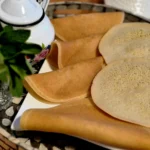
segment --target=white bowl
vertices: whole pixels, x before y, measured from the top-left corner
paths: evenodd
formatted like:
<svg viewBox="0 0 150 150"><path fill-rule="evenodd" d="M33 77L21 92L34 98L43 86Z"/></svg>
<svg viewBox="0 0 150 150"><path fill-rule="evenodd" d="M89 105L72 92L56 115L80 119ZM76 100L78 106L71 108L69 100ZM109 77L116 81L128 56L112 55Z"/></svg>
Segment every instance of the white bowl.
<svg viewBox="0 0 150 150"><path fill-rule="evenodd" d="M150 20L150 0L105 0L105 4L109 6L111 6L125 11L133 14L139 16L148 20Z"/></svg>

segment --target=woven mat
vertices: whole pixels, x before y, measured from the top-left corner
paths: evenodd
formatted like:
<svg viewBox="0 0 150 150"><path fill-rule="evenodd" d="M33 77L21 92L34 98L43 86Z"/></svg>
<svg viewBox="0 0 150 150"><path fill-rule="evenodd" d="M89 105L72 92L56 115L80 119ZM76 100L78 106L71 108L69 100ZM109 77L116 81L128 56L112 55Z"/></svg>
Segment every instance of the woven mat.
<svg viewBox="0 0 150 150"><path fill-rule="evenodd" d="M85 2L98 3L102 3L100 4L104 3L104 0L74 0L72 1L79 2ZM64 0L50 0L50 3L57 2L62 2ZM68 2L73 0L66 0L64 1L68 1Z"/></svg>

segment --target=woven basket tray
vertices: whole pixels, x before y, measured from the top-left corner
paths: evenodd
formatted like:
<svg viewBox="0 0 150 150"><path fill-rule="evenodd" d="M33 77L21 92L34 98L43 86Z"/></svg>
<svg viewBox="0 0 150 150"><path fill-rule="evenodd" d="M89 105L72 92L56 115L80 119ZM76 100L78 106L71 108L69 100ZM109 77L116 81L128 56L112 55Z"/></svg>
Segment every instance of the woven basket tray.
<svg viewBox="0 0 150 150"><path fill-rule="evenodd" d="M80 149L86 150L88 150L105 149L103 148L90 143L70 136L59 134L50 133L36 132L15 132L10 130L10 128L11 124L19 109L23 101L26 94L22 97L19 99L15 99L17 98L10 97L9 93L4 90L5 86L0 83L0 94L5 96L1 99L0 97L0 150L7 149L13 150L18 149L26 149L31 150L35 149L44 150L50 149L55 150L63 149L61 150L82 150ZM76 15L69 11L69 14L62 14L63 10L82 10L82 12L87 12L85 11L92 12L108 12L119 11L117 9L105 6L105 5L89 3L77 2L60 2L56 3L50 3L47 9L47 14L51 19L53 18L57 18L64 17L70 15ZM126 13L125 18L125 22L147 22L143 19L135 16L131 14ZM42 64L42 62L39 63L33 66L36 71L38 72ZM57 13L60 12L62 13Z"/></svg>

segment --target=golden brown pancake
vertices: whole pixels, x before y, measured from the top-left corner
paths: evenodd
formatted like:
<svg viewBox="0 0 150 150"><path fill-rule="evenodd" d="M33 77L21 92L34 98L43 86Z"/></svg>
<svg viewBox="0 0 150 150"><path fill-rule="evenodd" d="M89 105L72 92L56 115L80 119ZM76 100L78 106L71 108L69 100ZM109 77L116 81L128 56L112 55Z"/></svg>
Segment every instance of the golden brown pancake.
<svg viewBox="0 0 150 150"><path fill-rule="evenodd" d="M71 16L63 18L52 19L51 21L54 26L56 34L56 36L60 39L64 41L67 41L81 38L95 34L104 34L112 27L117 24L119 24L123 22L124 18L124 13L122 12L110 12L106 13L95 13L83 14L75 16Z"/></svg>
<svg viewBox="0 0 150 150"><path fill-rule="evenodd" d="M80 39L69 41L65 41L65 42L58 40L56 40L52 43L50 52L48 55L47 59L50 64L51 65L58 68L63 68L63 67L77 63L81 61L89 59L94 58L98 56L100 56L100 54L98 50L98 46L101 39L103 35L95 35L91 36Z"/></svg>
<svg viewBox="0 0 150 150"><path fill-rule="evenodd" d="M24 86L28 89L29 93L31 88L32 89L31 91L35 93L43 99L48 101L57 103L66 102L73 100L81 99L86 97L86 96L90 95L90 87L92 83L92 81L96 74L102 69L103 65L103 58L101 57L97 57L92 59L91 59L72 65L66 67L55 71L40 74L36 74L28 76L26 76L24 82L25 82Z"/></svg>
<svg viewBox="0 0 150 150"><path fill-rule="evenodd" d="M21 118L21 128L24 130L31 130L49 132L61 133L75 136L87 139L96 142L124 149L141 150L150 150L150 141L149 143L150 135L150 128L148 128L136 125L121 121L111 117L106 114L93 104L91 99L81 99L83 100L78 100L61 105L54 108L46 109L32 109L25 112Z"/></svg>

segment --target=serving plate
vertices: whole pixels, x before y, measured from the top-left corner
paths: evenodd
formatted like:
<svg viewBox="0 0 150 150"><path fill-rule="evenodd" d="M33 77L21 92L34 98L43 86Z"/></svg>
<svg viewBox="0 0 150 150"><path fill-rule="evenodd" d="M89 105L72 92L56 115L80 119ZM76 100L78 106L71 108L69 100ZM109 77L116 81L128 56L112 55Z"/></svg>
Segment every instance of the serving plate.
<svg viewBox="0 0 150 150"><path fill-rule="evenodd" d="M22 115L25 110L32 108L51 108L56 106L59 104L50 104L37 100L28 93L22 101L22 103L15 104L9 104L9 107L14 107L15 109L14 108L15 114L10 117L9 117L6 115L2 116L2 121L5 117L5 119L9 119L12 120L11 129L10 131L10 126L6 126L4 127L10 134L12 129L13 131L17 132L15 133L22 131L20 127L20 123L19 123L21 115ZM80 9L84 9L99 12L108 12L119 11L119 10L114 8L105 6L106 5L88 3L76 2L60 2L56 3L51 3L47 8L47 15L51 18L58 18L67 16L69 15L64 14L58 15L60 14L55 14L56 9L57 10L64 9L69 9L73 8ZM142 18L136 16L128 13L125 13L125 22L148 22ZM39 73L45 72L52 71L47 62L48 61L45 61L40 69ZM100 143L95 143L91 141L88 141L103 147L110 149L117 149L115 148L104 145ZM32 141L28 136L28 142L29 140L32 146L29 148L35 148L32 143ZM24 147L27 149L28 146L29 145L24 142ZM37 63L37 65L34 64L36 67L36 70L39 70L39 66ZM42 139L43 144L44 143L46 139ZM22 137L25 135L23 134L19 136ZM21 143L19 140L18 144ZM68 14L71 15L75 15L73 14ZM3 112L5 113L5 109ZM85 138L84 140L86 140Z"/></svg>

